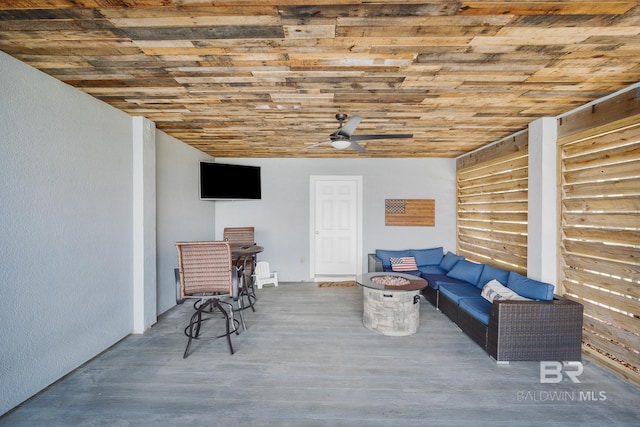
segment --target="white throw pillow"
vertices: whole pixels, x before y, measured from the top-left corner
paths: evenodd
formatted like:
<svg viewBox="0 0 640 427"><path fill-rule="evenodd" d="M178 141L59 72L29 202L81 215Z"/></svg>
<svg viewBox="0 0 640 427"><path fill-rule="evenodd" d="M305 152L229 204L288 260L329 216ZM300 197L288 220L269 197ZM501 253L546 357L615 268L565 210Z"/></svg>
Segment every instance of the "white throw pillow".
<svg viewBox="0 0 640 427"><path fill-rule="evenodd" d="M517 293L501 284L499 281L494 279L488 282L482 289L481 293L482 297L492 303L494 299L503 300L531 300L517 294Z"/></svg>

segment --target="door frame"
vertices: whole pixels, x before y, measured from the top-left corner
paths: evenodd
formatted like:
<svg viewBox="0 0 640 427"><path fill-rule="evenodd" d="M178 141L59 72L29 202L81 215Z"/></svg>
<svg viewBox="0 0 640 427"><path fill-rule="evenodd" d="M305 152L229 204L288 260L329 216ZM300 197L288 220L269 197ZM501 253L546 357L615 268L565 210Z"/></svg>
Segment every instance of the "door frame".
<svg viewBox="0 0 640 427"><path fill-rule="evenodd" d="M316 282L328 280L334 281L341 280L353 280L357 274L362 274L363 256L363 177L358 175L311 175L309 182L310 189L309 194L310 207L309 222L309 231L310 253L309 261L310 275L311 279ZM315 231L316 183L320 181L354 181L356 184L356 257L357 261L356 266L356 271L354 276L336 276L326 277L320 276L316 277L315 272L315 266L316 262L315 253Z"/></svg>

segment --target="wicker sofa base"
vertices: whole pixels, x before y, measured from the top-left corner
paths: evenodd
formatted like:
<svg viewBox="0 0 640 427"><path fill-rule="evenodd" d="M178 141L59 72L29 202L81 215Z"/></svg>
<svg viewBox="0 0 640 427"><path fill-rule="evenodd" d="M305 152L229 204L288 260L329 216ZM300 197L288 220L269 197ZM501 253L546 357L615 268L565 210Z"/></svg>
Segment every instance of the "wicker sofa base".
<svg viewBox="0 0 640 427"><path fill-rule="evenodd" d="M466 334L483 349L486 350L487 346L488 327L470 315L465 311L461 309L458 309L458 319L457 323L461 330Z"/></svg>
<svg viewBox="0 0 640 427"><path fill-rule="evenodd" d="M457 324L459 328L498 362L521 361L581 361L583 306L576 302L558 297L552 301L526 301L504 300L494 301L488 327L473 317L446 296L436 291L439 309Z"/></svg>
<svg viewBox="0 0 640 427"><path fill-rule="evenodd" d="M581 361L582 343L583 306L575 301L563 299L556 299L547 303L540 303L533 301L494 301L488 328L487 351L496 361Z"/></svg>
<svg viewBox="0 0 640 427"><path fill-rule="evenodd" d="M438 290L435 289L430 286L426 286L422 291L422 293L426 300L430 302L434 307L438 308L438 298L439 294Z"/></svg>
<svg viewBox="0 0 640 427"><path fill-rule="evenodd" d="M451 300L444 295L440 293L438 298L439 310L443 313L453 321L457 324L458 322L458 311L459 309L457 303Z"/></svg>

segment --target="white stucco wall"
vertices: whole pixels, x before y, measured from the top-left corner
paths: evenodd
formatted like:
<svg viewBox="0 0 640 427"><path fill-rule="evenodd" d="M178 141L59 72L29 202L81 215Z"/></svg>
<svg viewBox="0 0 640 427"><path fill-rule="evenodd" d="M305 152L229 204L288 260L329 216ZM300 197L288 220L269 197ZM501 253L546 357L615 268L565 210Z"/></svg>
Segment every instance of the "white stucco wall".
<svg viewBox="0 0 640 427"><path fill-rule="evenodd" d="M175 241L214 239L215 206L213 202L199 200L198 188L199 172L199 161L212 161L212 157L160 131L156 131L156 172L157 252L157 310L159 314L174 306L176 297L174 270L177 266L177 255Z"/></svg>
<svg viewBox="0 0 640 427"><path fill-rule="evenodd" d="M132 330L132 128L129 116L0 52L0 384L0 415L124 337Z"/></svg>
<svg viewBox="0 0 640 427"><path fill-rule="evenodd" d="M243 226L254 226L256 230L256 241L266 249L258 258L269 261L273 270L277 270L281 281L305 281L310 279L309 262L309 177L313 175L358 175L363 177L363 251L362 270L367 271L366 255L378 248L391 249L422 248L442 246L447 250L455 251L455 159L217 159L218 162L261 166L262 180L262 199L255 201L217 201L208 203L215 203L215 237L221 240L224 227ZM391 198L424 199L436 199L436 227L426 227L384 226L384 200Z"/></svg>

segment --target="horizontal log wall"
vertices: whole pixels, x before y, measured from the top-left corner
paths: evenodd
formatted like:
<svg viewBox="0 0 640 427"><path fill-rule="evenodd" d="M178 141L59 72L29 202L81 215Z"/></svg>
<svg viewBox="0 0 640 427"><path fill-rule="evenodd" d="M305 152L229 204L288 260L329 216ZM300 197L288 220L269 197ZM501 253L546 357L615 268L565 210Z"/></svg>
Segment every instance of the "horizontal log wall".
<svg viewBox="0 0 640 427"><path fill-rule="evenodd" d="M477 152L458 161L458 166L466 166L457 170L457 253L471 260L519 272L526 275L527 261L528 169L528 154L526 140L523 145L522 137L512 138L501 144L496 144L485 152Z"/></svg>
<svg viewBox="0 0 640 427"><path fill-rule="evenodd" d="M559 146L561 169L560 209L561 213L561 285L566 296L584 304L584 321L583 340L586 351L601 363L633 382L640 384L640 120L636 110L640 105L636 91L630 91L595 108L587 109L559 122L560 137ZM587 126L592 115L592 127Z"/></svg>

